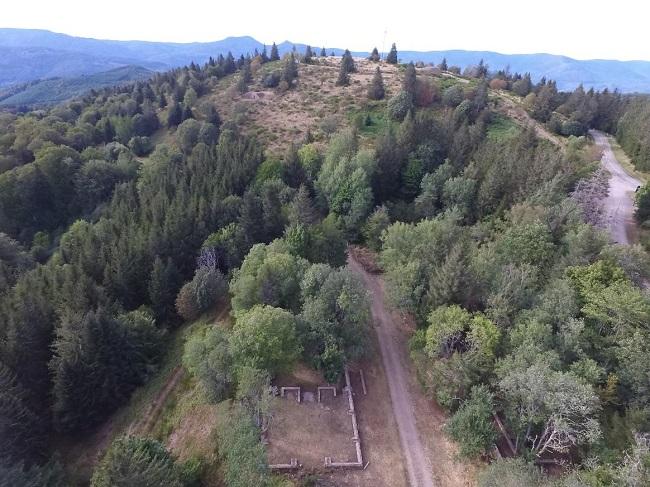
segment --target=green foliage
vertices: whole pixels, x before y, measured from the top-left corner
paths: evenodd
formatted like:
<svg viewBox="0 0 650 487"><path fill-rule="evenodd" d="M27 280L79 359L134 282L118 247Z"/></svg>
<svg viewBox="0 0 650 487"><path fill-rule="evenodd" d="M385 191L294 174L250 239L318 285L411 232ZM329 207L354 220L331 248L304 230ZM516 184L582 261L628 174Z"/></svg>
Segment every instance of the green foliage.
<svg viewBox="0 0 650 487"><path fill-rule="evenodd" d="M371 100L382 100L385 95L385 89L382 75L379 67L378 66L368 88L368 98Z"/></svg>
<svg viewBox="0 0 650 487"><path fill-rule="evenodd" d="M360 358L366 352L366 336L370 321L370 306L363 284L346 269L335 270L324 264L314 264L305 274L301 284L302 294L304 302L302 312L299 317L299 334L303 344L304 356L317 368L323 370L326 380L331 383L336 383L346 362Z"/></svg>
<svg viewBox="0 0 650 487"><path fill-rule="evenodd" d="M300 281L308 265L306 260L291 254L285 244L279 240L269 245L257 244L250 251L244 260L241 266L234 274L230 286L230 291L232 295L232 307L236 314L247 310L258 304L263 304L298 311L300 302Z"/></svg>
<svg viewBox="0 0 650 487"><path fill-rule="evenodd" d="M127 436L115 440L98 466L93 476L91 483L91 487L130 487L136 485L151 487L163 485L174 487L190 487L181 474L181 470L175 463L172 457L162 444L152 439Z"/></svg>
<svg viewBox="0 0 650 487"><path fill-rule="evenodd" d="M402 90L399 92L389 100L388 99L387 109L389 117L393 120L403 120L406 116L413 108L413 102L410 94Z"/></svg>
<svg viewBox="0 0 650 487"><path fill-rule="evenodd" d="M636 206L635 215L638 222L642 224L650 218L650 187L646 184L637 190L635 197Z"/></svg>
<svg viewBox="0 0 650 487"><path fill-rule="evenodd" d="M387 210L385 206L380 206L375 209L373 213L369 216L363 229L363 233L367 246L371 249L376 252L381 250L381 237L384 231L390 226L391 222Z"/></svg>
<svg viewBox="0 0 650 487"><path fill-rule="evenodd" d="M539 469L533 465L520 458L512 459L501 459L489 465L479 477L479 487L522 487L520 486L534 487L541 486L542 482L542 476Z"/></svg>
<svg viewBox="0 0 650 487"><path fill-rule="evenodd" d="M230 339L231 350L235 364L239 367L248 366L267 371L273 375L290 369L301 353L301 348L296 333L296 320L292 314L282 309L269 306L256 305L249 310L239 314Z"/></svg>
<svg viewBox="0 0 650 487"><path fill-rule="evenodd" d="M17 381L15 376L7 366L0 362L0 459L10 460L14 462L24 461L33 458L35 454L40 454L44 446L44 425L42 420L32 409L29 403L27 391Z"/></svg>
<svg viewBox="0 0 650 487"><path fill-rule="evenodd" d="M147 379L158 357L161 337L152 317L141 311L135 311L114 318L108 310L100 308L80 316L72 314L63 321L54 344L54 355L50 365L53 376L54 417L55 425L61 431L89 428L97 424L107 414L124 401L131 391Z"/></svg>
<svg viewBox="0 0 650 487"><path fill-rule="evenodd" d="M228 339L227 335L219 325L201 327L189 337L185 345L183 357L183 364L187 369L191 373L201 381L210 400L215 402L219 402L227 398L234 383L234 374Z"/></svg>
<svg viewBox="0 0 650 487"><path fill-rule="evenodd" d="M474 457L485 454L492 446L498 437L494 426L492 417L494 397L485 386L475 386L470 393L470 398L466 400L448 422L446 428L452 438L460 444L460 454L467 457Z"/></svg>
<svg viewBox="0 0 650 487"><path fill-rule="evenodd" d="M391 47L390 51L386 57L386 62L390 64L397 64L398 60L398 56L396 46L394 42Z"/></svg>
<svg viewBox="0 0 650 487"><path fill-rule="evenodd" d="M235 409L231 418L219 428L219 436L220 454L224 461L225 467L224 477L228 487L247 487L254 486L265 487L270 485L269 471L264 446L261 444L259 430L248 415L243 410Z"/></svg>
<svg viewBox="0 0 650 487"><path fill-rule="evenodd" d="M206 266L201 266L196 269L193 279L182 287L177 297L176 306L178 312L185 320L192 320L198 317L202 313L214 306L219 299L226 295L227 287L227 283L225 278L217 268Z"/></svg>

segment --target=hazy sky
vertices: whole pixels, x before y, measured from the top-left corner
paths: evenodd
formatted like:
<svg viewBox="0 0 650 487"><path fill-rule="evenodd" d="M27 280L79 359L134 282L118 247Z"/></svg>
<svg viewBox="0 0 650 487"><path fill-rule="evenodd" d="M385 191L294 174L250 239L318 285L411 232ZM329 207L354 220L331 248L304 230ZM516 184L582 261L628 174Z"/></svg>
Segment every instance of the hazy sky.
<svg viewBox="0 0 650 487"><path fill-rule="evenodd" d="M650 43L647 36L650 7L645 0L588 1L582 0L503 0L499 1L453 0L396 0L392 1L318 0L307 1L211 0L3 0L0 9L0 27L40 28L80 36L109 39L129 39L182 42L218 40L228 36L250 35L265 43L286 40L358 50L369 50L375 45L381 48L386 30L386 45L395 41L401 50L437 50L452 49L489 50L507 53L547 52L566 55L580 59L599 58L650 60Z"/></svg>

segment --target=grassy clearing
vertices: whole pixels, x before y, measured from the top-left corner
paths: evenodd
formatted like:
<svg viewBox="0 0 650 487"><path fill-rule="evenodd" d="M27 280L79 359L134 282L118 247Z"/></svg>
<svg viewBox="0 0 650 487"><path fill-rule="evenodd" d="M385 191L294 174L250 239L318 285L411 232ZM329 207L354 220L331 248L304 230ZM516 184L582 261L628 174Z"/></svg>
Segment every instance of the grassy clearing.
<svg viewBox="0 0 650 487"><path fill-rule="evenodd" d="M495 114L487 128L488 137L493 139L500 140L515 137L520 132L520 128L512 119L500 114Z"/></svg>
<svg viewBox="0 0 650 487"><path fill-rule="evenodd" d="M613 136L609 136L608 138L615 156L618 161L627 173L643 182L641 183L647 184L650 179L650 173L637 170L631 160Z"/></svg>

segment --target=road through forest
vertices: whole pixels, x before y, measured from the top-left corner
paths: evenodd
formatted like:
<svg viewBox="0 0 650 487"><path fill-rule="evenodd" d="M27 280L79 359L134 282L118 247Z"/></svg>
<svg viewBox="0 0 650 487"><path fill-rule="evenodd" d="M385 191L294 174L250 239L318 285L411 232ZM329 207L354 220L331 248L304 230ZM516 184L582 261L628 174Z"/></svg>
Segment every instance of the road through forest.
<svg viewBox="0 0 650 487"><path fill-rule="evenodd" d="M603 150L602 165L610 174L608 195L603 203L607 227L614 242L621 244L630 245L633 241L634 232L636 224L634 218L634 193L637 188L642 185L641 181L629 175L618 162L613 152L606 134L593 130L590 132L596 144Z"/></svg>
<svg viewBox="0 0 650 487"><path fill-rule="evenodd" d="M425 450L419 436L414 410L414 402L408 387L408 371L402 360L400 349L396 341L396 329L391 316L385 305L383 282L380 276L368 273L350 254L348 261L348 267L362 278L371 298L371 308L374 326L379 342L381 354L389 389L392 406L399 433L401 445L409 481L410 487L434 487L432 472Z"/></svg>

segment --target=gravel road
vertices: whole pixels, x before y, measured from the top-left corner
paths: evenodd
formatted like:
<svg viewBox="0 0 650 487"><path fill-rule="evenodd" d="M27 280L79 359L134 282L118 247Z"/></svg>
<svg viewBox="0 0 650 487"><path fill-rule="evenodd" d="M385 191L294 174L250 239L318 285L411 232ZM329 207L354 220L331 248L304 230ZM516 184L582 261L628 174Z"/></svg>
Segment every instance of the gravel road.
<svg viewBox="0 0 650 487"><path fill-rule="evenodd" d="M643 184L637 179L627 174L615 157L607 137L604 133L593 130L590 133L599 147L603 149L602 165L611 175L609 182L609 193L604 202L604 208L607 227L614 242L621 244L631 245L635 226L634 213L634 191Z"/></svg>
<svg viewBox="0 0 650 487"><path fill-rule="evenodd" d="M400 350L396 342L395 329L390 313L385 307L383 282L379 276L366 272L358 262L350 255L348 262L348 267L362 278L370 295L372 316L375 330L377 334L384 367L388 383L393 412L397 423L403 455L411 487L434 487L432 472L416 426L416 419L414 414L413 399L408 388L408 370L402 360Z"/></svg>

